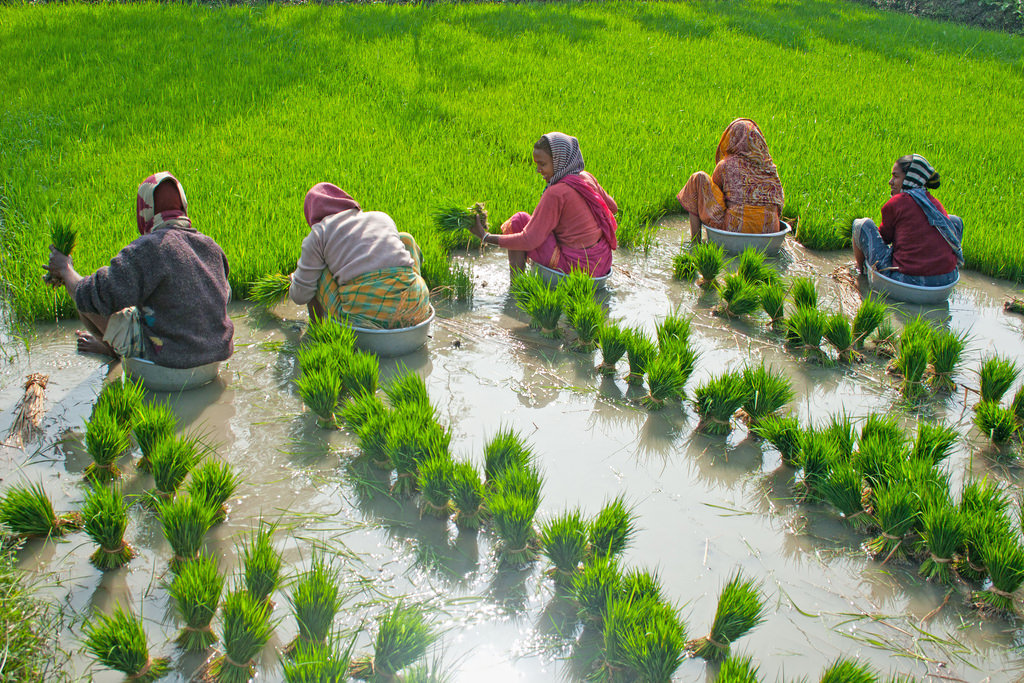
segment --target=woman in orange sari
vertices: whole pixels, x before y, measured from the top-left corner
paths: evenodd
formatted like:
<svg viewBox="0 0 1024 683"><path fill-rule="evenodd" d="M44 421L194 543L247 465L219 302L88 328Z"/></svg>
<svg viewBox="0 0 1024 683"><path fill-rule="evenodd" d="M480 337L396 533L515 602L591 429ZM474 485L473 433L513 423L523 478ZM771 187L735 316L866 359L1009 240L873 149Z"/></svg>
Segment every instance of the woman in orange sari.
<svg viewBox="0 0 1024 683"><path fill-rule="evenodd" d="M700 170L693 174L677 197L680 204L689 213L691 240L700 242L702 223L716 229L744 233L774 233L780 230L780 215L784 202L783 189L763 135L753 120L741 118L733 121L723 133L715 155L716 166L711 176Z"/></svg>

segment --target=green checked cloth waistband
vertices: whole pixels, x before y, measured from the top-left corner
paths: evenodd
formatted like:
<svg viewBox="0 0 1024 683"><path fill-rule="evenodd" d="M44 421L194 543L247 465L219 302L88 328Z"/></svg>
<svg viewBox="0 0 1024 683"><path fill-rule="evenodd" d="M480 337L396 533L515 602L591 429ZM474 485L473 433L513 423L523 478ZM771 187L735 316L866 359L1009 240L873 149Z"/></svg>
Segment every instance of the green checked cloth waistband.
<svg viewBox="0 0 1024 683"><path fill-rule="evenodd" d="M319 279L317 296L330 316L340 320L347 319L352 326L379 329L393 329L413 326L429 318L431 311L428 288L420 275L411 267L394 267L363 274L342 285L338 283L329 270L325 269Z"/></svg>

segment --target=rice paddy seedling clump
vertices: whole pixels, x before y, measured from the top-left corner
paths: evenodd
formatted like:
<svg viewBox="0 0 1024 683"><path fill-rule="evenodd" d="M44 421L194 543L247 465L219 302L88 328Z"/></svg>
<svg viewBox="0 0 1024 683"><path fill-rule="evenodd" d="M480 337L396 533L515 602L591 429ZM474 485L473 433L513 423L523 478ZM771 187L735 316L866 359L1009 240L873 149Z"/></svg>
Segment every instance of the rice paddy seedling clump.
<svg viewBox="0 0 1024 683"><path fill-rule="evenodd" d="M537 536L534 526L534 518L539 501L510 492L493 494L488 498L488 509L493 519L495 530L501 542L499 548L500 557L502 562L514 567L521 567L535 560L537 555Z"/></svg>
<svg viewBox="0 0 1024 683"><path fill-rule="evenodd" d="M589 301L593 301L596 294L596 286L592 278L587 272L574 267L568 274L561 278L556 288L557 292L562 299L565 312L570 315L577 309L583 306Z"/></svg>
<svg viewBox="0 0 1024 683"><path fill-rule="evenodd" d="M395 422L391 425L385 440L384 450L396 472L396 479L392 486L392 494L400 497L409 496L417 490L420 466L433 454L446 454L451 435L435 422L422 423L412 419L406 420L401 417L402 411L398 411Z"/></svg>
<svg viewBox="0 0 1024 683"><path fill-rule="evenodd" d="M188 487L188 491L190 495L205 501L211 509L215 511L214 523L225 520L227 513L226 503L235 492L241 480L229 464L223 461L210 461L197 468L193 471Z"/></svg>
<svg viewBox="0 0 1024 683"><path fill-rule="evenodd" d="M559 335L558 324L563 314L563 300L557 292L545 287L534 292L524 300L517 300L517 305L531 317L531 326L540 330L541 334L550 338L555 338Z"/></svg>
<svg viewBox="0 0 1024 683"><path fill-rule="evenodd" d="M921 314L914 318L906 322L900 334L899 341L900 345L916 341L929 345L935 329L931 325Z"/></svg>
<svg viewBox="0 0 1024 683"><path fill-rule="evenodd" d="M665 682L669 681L684 659L686 637L685 628L673 607L649 598L616 597L610 606L603 627L603 653L604 663L601 668L610 675L622 670L632 673L636 680Z"/></svg>
<svg viewBox="0 0 1024 683"><path fill-rule="evenodd" d="M651 599L657 602L663 602L664 599L660 577L657 573L643 569L636 568L626 571L622 576L620 584L620 594L633 599Z"/></svg>
<svg viewBox="0 0 1024 683"><path fill-rule="evenodd" d="M285 683L340 683L348 680L351 646L344 652L340 652L338 646L333 642L325 643L307 643L299 641L281 661Z"/></svg>
<svg viewBox="0 0 1024 683"><path fill-rule="evenodd" d="M478 216L482 219L486 227L486 211L483 203L476 203L473 207L461 208L453 205L438 209L432 215L434 225L440 233L451 235L456 244L468 243L473 237L469 232Z"/></svg>
<svg viewBox="0 0 1024 683"><path fill-rule="evenodd" d="M46 494L41 484L15 484L8 488L0 500L0 523L12 532L21 536L47 538L51 536L62 536L68 531L82 528L83 522L79 513L71 513L59 516L55 513L52 503Z"/></svg>
<svg viewBox="0 0 1024 683"><path fill-rule="evenodd" d="M833 466L821 483L819 487L821 498L829 503L839 511L847 521L859 526L865 524L861 520L865 512L863 508L863 494L864 490L862 474L850 463L840 463Z"/></svg>
<svg viewBox="0 0 1024 683"><path fill-rule="evenodd" d="M816 358L821 359L821 343L826 327L827 321L825 315L816 308L806 307L798 307L791 317L786 319L786 330L787 342L791 345Z"/></svg>
<svg viewBox="0 0 1024 683"><path fill-rule="evenodd" d="M980 390L982 402L999 402L1017 378L1020 371L1015 362L1007 358L996 355L987 358L983 361L980 372Z"/></svg>
<svg viewBox="0 0 1024 683"><path fill-rule="evenodd" d="M129 680L145 683L158 680L169 672L169 660L165 658L150 658L146 635L141 620L128 612L118 604L110 615L97 615L86 622L83 629L85 634L84 643L90 652L105 666L125 674Z"/></svg>
<svg viewBox="0 0 1024 683"><path fill-rule="evenodd" d="M887 315L879 325L876 330L873 337L873 347L876 353L882 356L891 357L895 355L897 339L897 332L890 318Z"/></svg>
<svg viewBox="0 0 1024 683"><path fill-rule="evenodd" d="M695 389L693 403L700 417L697 430L710 434L721 435L727 434L731 429L730 421L732 416L748 399L747 388L742 376L739 372L730 371L712 378Z"/></svg>
<svg viewBox="0 0 1024 683"><path fill-rule="evenodd" d="M657 410L663 407L666 403L680 401L685 397L685 385L692 370L692 364L689 369L682 367L677 356L673 354L661 354L647 365L647 384L650 392L643 399L644 405L650 409Z"/></svg>
<svg viewBox="0 0 1024 683"><path fill-rule="evenodd" d="M185 624L175 641L185 652L196 653L203 652L216 642L217 638L212 629L211 623L217 609L223 588L224 578L219 572L216 557L202 554L181 564L168 589L177 613Z"/></svg>
<svg viewBox="0 0 1024 683"><path fill-rule="evenodd" d="M809 430L801 434L800 445L797 457L797 463L802 470L802 482L804 489L801 493L801 498L819 501L822 497L822 490L830 472L834 465L841 460L838 447L825 431Z"/></svg>
<svg viewBox="0 0 1024 683"><path fill-rule="evenodd" d="M818 293L817 286L813 279L806 277L794 277L791 283L790 293L793 302L797 309L806 309L804 308L816 309L818 304Z"/></svg>
<svg viewBox="0 0 1024 683"><path fill-rule="evenodd" d="M588 525L578 508L565 512L542 524L539 538L541 551L553 566L549 573L558 587L565 588L570 587L586 557L588 546Z"/></svg>
<svg viewBox="0 0 1024 683"><path fill-rule="evenodd" d="M422 508L423 512L439 519L445 519L452 513L451 499L454 475L454 464L450 457L440 456L434 456L427 459L420 465L418 486L421 494Z"/></svg>
<svg viewBox="0 0 1024 683"><path fill-rule="evenodd" d="M956 429L945 424L939 424L925 421L921 421L918 425L918 430L912 451L912 457L928 460L934 464L938 464L947 458L959 435Z"/></svg>
<svg viewBox="0 0 1024 683"><path fill-rule="evenodd" d="M791 383L785 374L772 368L766 368L763 363L756 367L746 366L742 372L742 378L745 386L746 398L742 406L752 425L775 413L784 405L793 399L794 395Z"/></svg>
<svg viewBox="0 0 1024 683"><path fill-rule="evenodd" d="M322 371L339 375L353 353L352 349L345 346L340 342L322 342L302 345L296 353L300 368L303 373Z"/></svg>
<svg viewBox="0 0 1024 683"><path fill-rule="evenodd" d="M1020 426L1024 426L1024 386L1023 386L1017 390L1011 403L1011 410L1013 413L1016 420Z"/></svg>
<svg viewBox="0 0 1024 683"><path fill-rule="evenodd" d="M123 539L128 522L128 506L118 486L106 487L99 485L93 487L86 493L81 513L85 532L100 547L89 557L92 564L101 570L115 569L128 563L136 554L135 549Z"/></svg>
<svg viewBox="0 0 1024 683"><path fill-rule="evenodd" d="M223 654L215 658L210 664L209 675L220 683L245 683L250 681L255 672L255 664L253 660L257 657L271 637L274 628L271 619L271 607L269 603L254 598L247 591L239 590L228 594L221 608Z"/></svg>
<svg viewBox="0 0 1024 683"><path fill-rule="evenodd" d="M951 377L959 368L967 342L967 334L948 330L934 331L930 341L930 360L933 372L930 382L936 388L942 390L951 390L956 386Z"/></svg>
<svg viewBox="0 0 1024 683"><path fill-rule="evenodd" d="M854 421L845 410L832 415L822 431L835 445L840 461L847 461L851 458L854 451L857 437L857 432Z"/></svg>
<svg viewBox="0 0 1024 683"><path fill-rule="evenodd" d="M395 680L395 675L424 657L428 649L436 638L436 634L424 616L421 608L399 602L386 612L379 618L373 656L353 659L348 675L359 680Z"/></svg>
<svg viewBox="0 0 1024 683"><path fill-rule="evenodd" d="M620 592L622 578L616 560L612 558L599 556L584 564L583 568L573 580L572 591L573 597L578 606L581 619L593 623L601 624L612 602Z"/></svg>
<svg viewBox="0 0 1024 683"><path fill-rule="evenodd" d="M411 370L405 370L393 378L383 389L386 396L392 408L396 409L403 405L414 406L420 406L432 409L425 381L419 374Z"/></svg>
<svg viewBox="0 0 1024 683"><path fill-rule="evenodd" d="M772 324L776 325L783 321L785 312L784 305L788 292L780 282L776 281L759 284L758 289L759 300L761 307L769 317Z"/></svg>
<svg viewBox="0 0 1024 683"><path fill-rule="evenodd" d="M145 397L145 390L141 379L133 381L125 376L106 385L101 392L95 405L94 414L105 410L109 411L127 432L131 429L139 408L142 404Z"/></svg>
<svg viewBox="0 0 1024 683"><path fill-rule="evenodd" d="M334 415L342 390L342 382L340 377L337 373L325 368L312 370L304 373L295 383L298 392L304 403L318 418L321 424L325 426L334 426Z"/></svg>
<svg viewBox="0 0 1024 683"><path fill-rule="evenodd" d="M739 256L739 263L737 269L737 274L744 278L748 282L752 284L757 284L766 282L773 278L775 273L774 269L765 264L765 253L751 247L747 247Z"/></svg>
<svg viewBox="0 0 1024 683"><path fill-rule="evenodd" d="M921 515L921 535L923 548L928 553L919 570L921 575L930 580L935 580L944 584L952 583L957 577L953 568L954 556L963 544L966 528L960 511L947 502L941 504L926 505Z"/></svg>
<svg viewBox="0 0 1024 683"><path fill-rule="evenodd" d="M296 643L305 643L326 644L333 625L334 619L341 607L343 602L340 590L340 575L338 570L330 564L326 554L321 551L314 551L312 558L310 569L299 578L290 594L290 601L298 626L298 635Z"/></svg>
<svg viewBox="0 0 1024 683"><path fill-rule="evenodd" d="M203 541L213 522L214 512L205 501L189 496L181 496L171 500L158 502L157 508L165 537L172 549L173 555L171 562L172 571L176 571L183 562L193 559L199 554Z"/></svg>
<svg viewBox="0 0 1024 683"><path fill-rule="evenodd" d="M626 353L628 330L624 330L615 323L604 323L598 335L598 340L602 356L602 361L597 368L603 376L614 376L616 365Z"/></svg>
<svg viewBox="0 0 1024 683"><path fill-rule="evenodd" d="M680 281L691 282L695 279L698 273L696 264L691 254L686 252L680 252L673 256L673 279Z"/></svg>
<svg viewBox="0 0 1024 683"><path fill-rule="evenodd" d="M310 320L307 325L305 339L309 344L314 345L324 344L337 350L353 350L355 345L355 333L348 325L344 325L330 317L323 317Z"/></svg>
<svg viewBox="0 0 1024 683"><path fill-rule="evenodd" d="M738 317L751 314L760 307L760 299L757 286L749 282L742 276L738 274L732 274L725 277L722 285L718 290L724 302L724 306L715 307L715 312L726 317Z"/></svg>
<svg viewBox="0 0 1024 683"><path fill-rule="evenodd" d="M821 683L878 683L878 674L866 663L859 663L851 659L841 658L831 664L822 674Z"/></svg>
<svg viewBox="0 0 1024 683"><path fill-rule="evenodd" d="M972 597L979 607L999 613L1011 615L1015 613L1013 596L1024 582L1024 549L1016 535L991 534L984 539L981 546L981 551L991 583L985 590L975 592Z"/></svg>
<svg viewBox="0 0 1024 683"><path fill-rule="evenodd" d="M680 343L688 344L691 332L692 318L681 314L677 311L671 313L656 323L656 337L658 348L664 353L669 347L676 348Z"/></svg>
<svg viewBox="0 0 1024 683"><path fill-rule="evenodd" d="M196 439L182 436L168 438L161 441L155 446L150 456L150 467L155 486L155 493L158 498L166 499L173 497L201 457Z"/></svg>
<svg viewBox="0 0 1024 683"><path fill-rule="evenodd" d="M276 273L267 275L251 283L247 299L261 307L267 309L273 308L288 296L291 283L290 275Z"/></svg>
<svg viewBox="0 0 1024 683"><path fill-rule="evenodd" d="M548 289L547 285L541 276L535 272L524 271L515 274L511 277L510 284L510 292L513 296L522 310L526 311L523 305L527 300L541 290Z"/></svg>
<svg viewBox="0 0 1024 683"><path fill-rule="evenodd" d="M246 590L254 600L269 603L273 593L278 587L282 578L281 574L283 562L281 557L273 545L273 536L276 526L261 522L243 549L243 578Z"/></svg>
<svg viewBox="0 0 1024 683"><path fill-rule="evenodd" d="M589 526L589 542L591 555L595 557L618 557L628 546L635 533L636 514L626 504L624 499L619 496L601 508L598 514L591 522Z"/></svg>
<svg viewBox="0 0 1024 683"><path fill-rule="evenodd" d="M379 362L375 355L362 352L356 352L350 355L340 372L341 390L344 394L352 396L363 394L373 395L377 391L379 372Z"/></svg>
<svg viewBox="0 0 1024 683"><path fill-rule="evenodd" d="M390 470L393 466L385 447L392 420L391 413L370 415L363 424L357 429L358 445L363 455L369 459L375 467L385 470Z"/></svg>
<svg viewBox="0 0 1024 683"><path fill-rule="evenodd" d="M883 434L875 434L866 438L862 437L858 444L858 449L850 461L865 478L870 486L876 486L891 479L894 472L898 472L900 464L906 456L906 450L902 439L896 440Z"/></svg>
<svg viewBox="0 0 1024 683"><path fill-rule="evenodd" d="M855 348L861 348L870 335L887 319L887 306L881 301L870 295L862 301L854 318L852 326Z"/></svg>
<svg viewBox="0 0 1024 683"><path fill-rule="evenodd" d="M912 487L904 480L895 480L882 483L874 487L873 494L874 519L881 533L866 544L868 551L876 557L885 560L893 556L901 559L906 557L910 549L906 539L917 523L920 512Z"/></svg>
<svg viewBox="0 0 1024 683"><path fill-rule="evenodd" d="M1017 431L1017 425L1013 412L994 401L983 401L976 406L973 420L978 429L983 433L997 446L1004 446Z"/></svg>
<svg viewBox="0 0 1024 683"><path fill-rule="evenodd" d="M738 571L724 587L720 596L713 624L708 635L690 642L687 646L695 655L712 662L724 661L729 655L731 644L761 623L764 619L764 601L759 584L743 577Z"/></svg>
<svg viewBox="0 0 1024 683"><path fill-rule="evenodd" d="M641 383L649 365L657 355L657 348L649 335L642 328L632 328L629 332L626 341L626 354L629 367L629 372L626 378L628 383L633 384Z"/></svg>
<svg viewBox="0 0 1024 683"><path fill-rule="evenodd" d="M149 471L150 466L149 459L156 444L165 439L173 436L177 426L177 418L166 403L153 402L140 405L133 423L133 434L142 456L137 466L140 471Z"/></svg>
<svg viewBox="0 0 1024 683"><path fill-rule="evenodd" d="M387 417L389 410L376 393L357 392L351 395L339 411L340 418L352 431L358 433L362 426L373 417Z"/></svg>
<svg viewBox="0 0 1024 683"><path fill-rule="evenodd" d="M455 508L455 514L454 521L460 529L474 530L479 529L486 515L484 504L485 498L485 489L479 474L474 466L468 462L459 462L454 465L452 475L452 501Z"/></svg>
<svg viewBox="0 0 1024 683"><path fill-rule="evenodd" d="M484 450L485 464L484 468L485 480L488 487L493 487L495 482L502 477L505 471L510 468L525 468L532 462L533 456L532 451L518 432L510 427L502 427L485 445Z"/></svg>
<svg viewBox="0 0 1024 683"><path fill-rule="evenodd" d="M787 465L794 465L798 453L801 429L798 419L794 416L781 416L770 414L760 419L757 424L751 425L751 431L768 442L780 452L782 462Z"/></svg>
<svg viewBox="0 0 1024 683"><path fill-rule="evenodd" d="M85 443L87 452L92 456L93 461L85 470L86 476L100 482L105 482L119 477L121 473L116 464L117 459L131 448L128 432L109 408L96 411L86 425Z"/></svg>
<svg viewBox="0 0 1024 683"><path fill-rule="evenodd" d="M845 362L849 360L853 351L854 336L850 322L842 313L834 313L826 318L826 325L823 333L825 338L835 349L840 360Z"/></svg>
<svg viewBox="0 0 1024 683"><path fill-rule="evenodd" d="M723 248L717 244L710 242L702 242L694 246L691 252L694 264L701 277L700 286L707 289L713 288L717 278L725 264L725 256Z"/></svg>
<svg viewBox="0 0 1024 683"><path fill-rule="evenodd" d="M902 375L901 392L909 399L918 398L923 392L923 380L928 361L928 350L927 341L913 338L906 342L901 342L898 356L895 363L897 371Z"/></svg>
<svg viewBox="0 0 1024 683"><path fill-rule="evenodd" d="M753 665L752 660L749 656L739 656L732 653L721 665L718 674L715 679L715 683L760 683L758 676L759 667Z"/></svg>
<svg viewBox="0 0 1024 683"><path fill-rule="evenodd" d="M576 334L575 349L585 352L592 351L596 346L605 317L605 311L595 299L591 298L575 305L567 311L567 321Z"/></svg>

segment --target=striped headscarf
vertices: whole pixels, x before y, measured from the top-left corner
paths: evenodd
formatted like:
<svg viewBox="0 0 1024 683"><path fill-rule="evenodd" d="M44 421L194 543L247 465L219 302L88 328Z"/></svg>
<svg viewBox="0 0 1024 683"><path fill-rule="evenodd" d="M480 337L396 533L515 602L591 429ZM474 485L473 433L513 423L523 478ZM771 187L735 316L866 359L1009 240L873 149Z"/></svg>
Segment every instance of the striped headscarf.
<svg viewBox="0 0 1024 683"><path fill-rule="evenodd" d="M189 228L191 224L187 216L187 200L183 189L179 181L170 172L160 172L146 178L139 187L137 195L137 224L140 235L146 235L152 231L167 227L180 227ZM181 210L172 210L155 213L154 208L155 204L154 197L157 186L166 181L173 183L177 190L181 201Z"/></svg>
<svg viewBox="0 0 1024 683"><path fill-rule="evenodd" d="M913 154L909 163L909 168L906 169L902 187L903 191L916 188L924 188L934 173L934 169L928 161L922 156L917 154Z"/></svg>
<svg viewBox="0 0 1024 683"><path fill-rule="evenodd" d="M551 178L547 183L547 188L558 182L567 175L578 174L584 170L584 161L577 138L560 132L552 132L541 136L546 140L551 148L554 172Z"/></svg>

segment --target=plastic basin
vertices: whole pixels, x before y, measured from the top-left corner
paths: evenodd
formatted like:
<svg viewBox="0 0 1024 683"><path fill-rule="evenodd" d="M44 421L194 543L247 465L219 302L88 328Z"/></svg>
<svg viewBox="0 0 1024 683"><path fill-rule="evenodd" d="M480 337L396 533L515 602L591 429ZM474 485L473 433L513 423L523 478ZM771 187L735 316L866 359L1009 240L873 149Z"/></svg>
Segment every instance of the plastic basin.
<svg viewBox="0 0 1024 683"><path fill-rule="evenodd" d="M539 273L547 286L552 289L556 288L558 284L567 274L541 265L534 262L532 266L535 272ZM611 271L604 276L591 278L595 285L595 290L601 290L605 288L606 283L610 277Z"/></svg>
<svg viewBox="0 0 1024 683"><path fill-rule="evenodd" d="M872 267L868 269L868 280L870 289L897 300L914 304L940 304L946 301L959 280L959 273L954 281L947 285L932 287L908 284L896 281L880 273Z"/></svg>
<svg viewBox="0 0 1024 683"><path fill-rule="evenodd" d="M152 391L175 392L190 390L210 383L217 377L219 372L220 362L215 362L200 366L185 369L164 367L143 359L126 357L122 359L122 366L126 376L137 380L141 379L144 387Z"/></svg>
<svg viewBox="0 0 1024 683"><path fill-rule="evenodd" d="M791 226L785 222L781 222L783 229L776 233L758 234L740 233L720 230L704 225L709 241L719 244L726 251L732 253L740 253L749 247L761 251L767 255L774 256L781 250L785 243L786 235L791 232Z"/></svg>
<svg viewBox="0 0 1024 683"><path fill-rule="evenodd" d="M432 322L435 316L432 306L430 316L424 321L412 327L389 329L376 329L351 326L356 336L356 344L359 348L382 357L392 357L404 355L416 350L426 343Z"/></svg>

